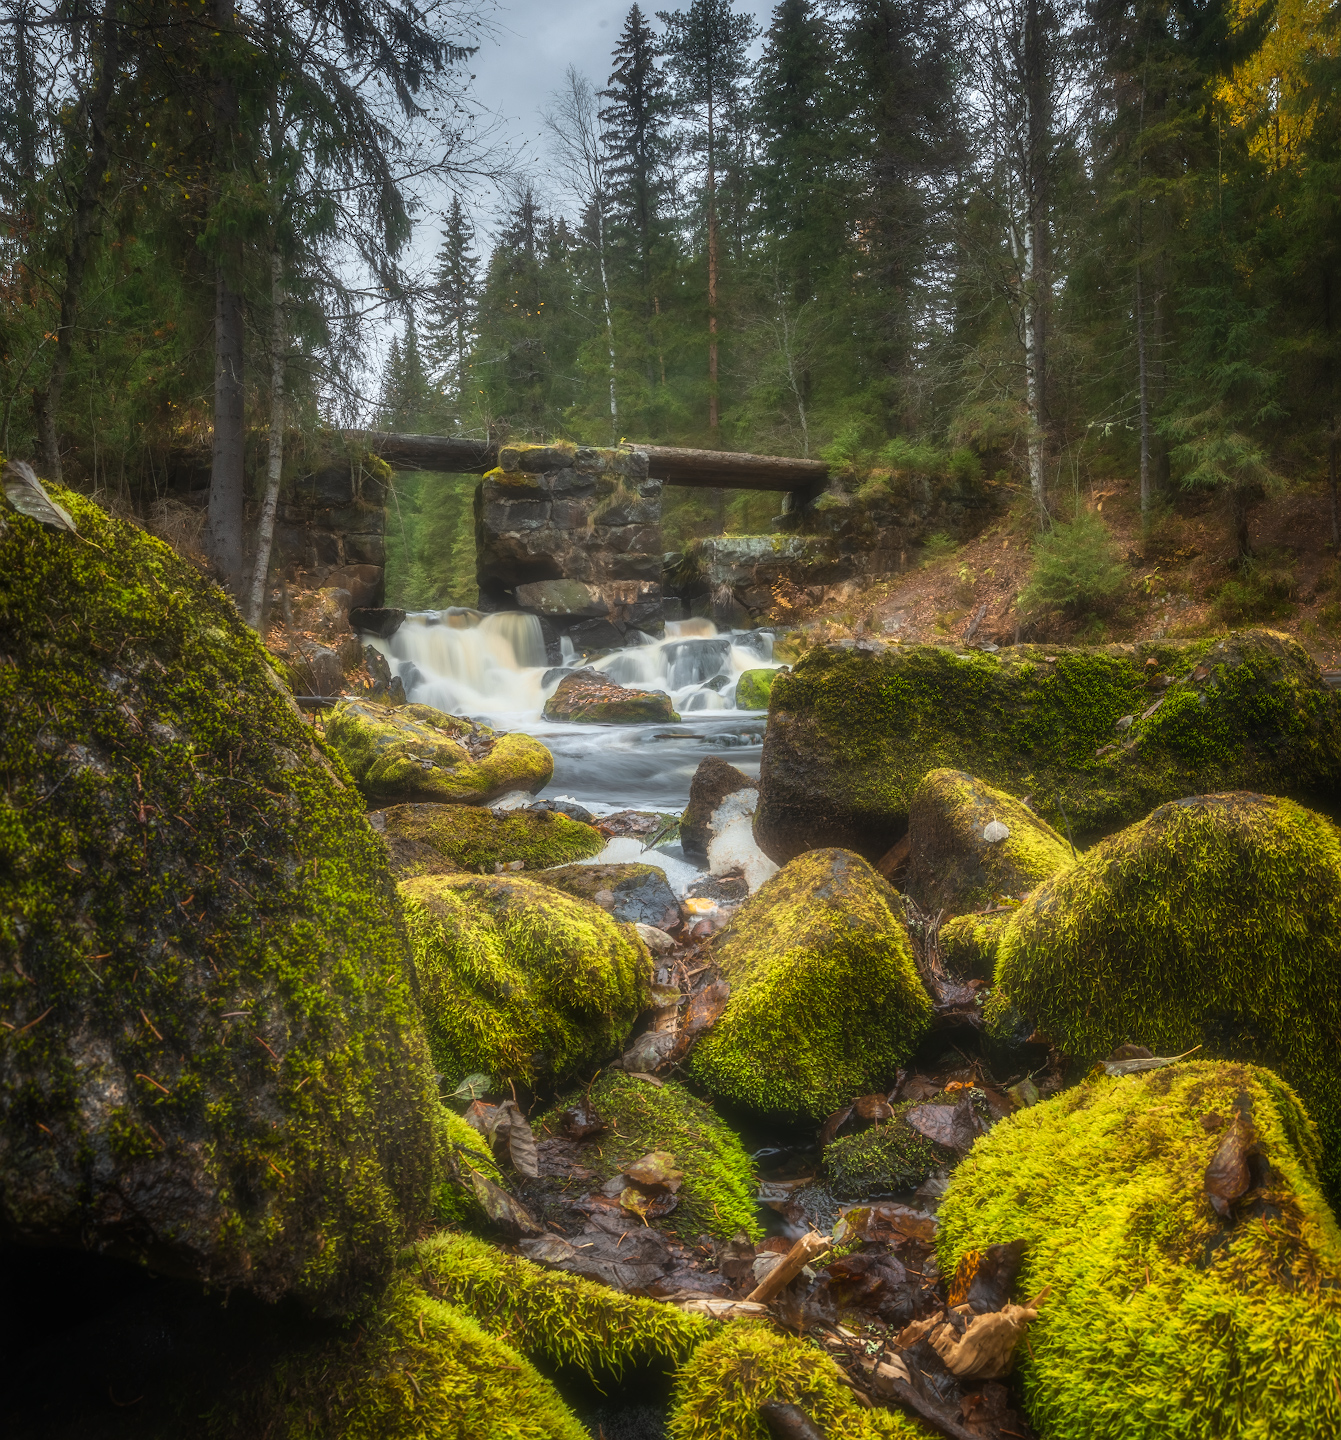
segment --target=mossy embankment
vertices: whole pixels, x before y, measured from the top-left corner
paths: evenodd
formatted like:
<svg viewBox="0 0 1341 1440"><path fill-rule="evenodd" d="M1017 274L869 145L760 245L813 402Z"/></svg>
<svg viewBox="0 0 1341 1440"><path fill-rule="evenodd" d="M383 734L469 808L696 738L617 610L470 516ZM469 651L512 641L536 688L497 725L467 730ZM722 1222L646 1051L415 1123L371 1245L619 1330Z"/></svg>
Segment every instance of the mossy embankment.
<svg viewBox="0 0 1341 1440"><path fill-rule="evenodd" d="M519 864L527 870L538 870L593 857L605 846L605 839L595 828L552 812L513 811L499 816L487 809L470 805L421 803L400 805L372 813L369 820L386 845L397 878L462 871L493 873L495 866Z"/></svg>

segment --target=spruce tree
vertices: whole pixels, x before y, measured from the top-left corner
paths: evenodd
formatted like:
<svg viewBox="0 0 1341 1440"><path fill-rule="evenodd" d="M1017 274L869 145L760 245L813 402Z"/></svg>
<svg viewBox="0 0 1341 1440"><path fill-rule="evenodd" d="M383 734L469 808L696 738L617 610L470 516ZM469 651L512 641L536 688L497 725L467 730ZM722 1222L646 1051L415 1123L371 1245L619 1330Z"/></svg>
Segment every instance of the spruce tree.
<svg viewBox="0 0 1341 1440"><path fill-rule="evenodd" d="M428 308L426 328L427 350L437 385L458 425L467 402L468 382L478 300L478 259L473 252L474 232L458 195L454 194L447 216L436 268L435 282Z"/></svg>

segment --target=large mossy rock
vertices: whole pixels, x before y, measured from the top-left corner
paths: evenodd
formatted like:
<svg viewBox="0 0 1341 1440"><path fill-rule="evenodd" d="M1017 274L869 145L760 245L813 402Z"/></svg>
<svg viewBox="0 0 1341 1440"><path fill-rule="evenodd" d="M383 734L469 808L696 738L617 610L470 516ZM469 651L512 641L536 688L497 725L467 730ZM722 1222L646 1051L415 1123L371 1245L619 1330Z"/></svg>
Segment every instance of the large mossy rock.
<svg viewBox="0 0 1341 1440"><path fill-rule="evenodd" d="M670 697L666 692L632 689L618 684L595 670L582 669L565 676L543 707L544 719L555 722L609 724L668 723L680 720Z"/></svg>
<svg viewBox="0 0 1341 1440"><path fill-rule="evenodd" d="M0 525L0 1018L0 1230L25 1242L90 1248L146 1261L162 1272L338 1310L384 1272L405 1238L426 1220L433 1182L435 1085L408 987L408 945L386 859L345 770L316 740L229 599L164 545L72 492L54 491L79 525L80 539L6 511Z"/></svg>
<svg viewBox="0 0 1341 1440"><path fill-rule="evenodd" d="M732 989L725 1013L692 1052L691 1071L710 1093L766 1113L819 1119L861 1094L887 1088L930 1021L933 1006L918 975L897 893L859 856L832 848L801 855L763 885L713 942L712 956Z"/></svg>
<svg viewBox="0 0 1341 1440"><path fill-rule="evenodd" d="M1255 1060L1277 1069L1303 1096L1328 1146L1323 1178L1334 1197L1341 1193L1341 834L1330 821L1288 800L1232 792L1174 801L1099 845L1033 892L997 936L996 992L988 1016L1001 1025L1012 1007L1032 1020L1062 1052L1088 1065L1128 1040L1172 1056L1201 1044L1205 1056Z"/></svg>
<svg viewBox="0 0 1341 1440"><path fill-rule="evenodd" d="M773 682L780 670L769 667L743 671L738 678L734 693L734 700L736 709L746 711L767 711Z"/></svg>
<svg viewBox="0 0 1341 1440"><path fill-rule="evenodd" d="M550 811L511 811L500 818L487 809L475 806L420 803L401 805L371 813L369 820L386 844L394 873L400 878L464 870L493 872L495 865L521 863L527 870L538 870L588 858L598 854L607 842L594 827Z"/></svg>
<svg viewBox="0 0 1341 1440"><path fill-rule="evenodd" d="M536 1125L537 1138L563 1135L563 1111L579 1101L602 1120L606 1128L592 1135L581 1149L581 1163L602 1181L653 1151L669 1152L684 1175L676 1207L661 1224L693 1244L705 1233L727 1240L740 1231L755 1239L760 1233L756 1211L757 1178L752 1161L735 1133L711 1108L673 1080L654 1084L635 1076L607 1070L589 1086L559 1101Z"/></svg>
<svg viewBox="0 0 1341 1440"><path fill-rule="evenodd" d="M325 723L325 737L344 761L370 806L383 806L416 801L482 806L513 792L537 793L553 775L553 760L547 748L527 734L497 732L474 722L422 705L388 706L369 700L340 701Z"/></svg>
<svg viewBox="0 0 1341 1440"><path fill-rule="evenodd" d="M982 1092L965 1090L944 1092L928 1100L904 1102L894 1106L892 1116L858 1133L842 1136L823 1149L823 1164L835 1196L841 1200L862 1200L913 1190L922 1184L934 1170L951 1170L961 1157L953 1147L936 1142L907 1122L908 1112L930 1105L945 1107L970 1107L973 1113L966 1132L968 1137L989 1127L990 1117Z"/></svg>
<svg viewBox="0 0 1341 1440"><path fill-rule="evenodd" d="M544 872L536 877L571 894L600 905L618 920L630 923L641 923L669 930L680 922L678 903L664 871L654 865L631 862L624 863L564 865Z"/></svg>
<svg viewBox="0 0 1341 1440"><path fill-rule="evenodd" d="M598 907L535 880L516 876L474 876L463 874L410 878L399 885L414 951L419 998L437 1071L453 1083L470 1073L486 1073L497 1082L563 1076L617 1054L633 1022L650 1001L651 959L631 926L620 925Z"/></svg>
<svg viewBox="0 0 1341 1440"><path fill-rule="evenodd" d="M913 794L909 815L909 863L903 887L924 911L954 914L987 906L1003 898L1020 898L1034 886L1071 863L1075 856L1067 840L1016 798L961 771L940 768L926 775Z"/></svg>
<svg viewBox="0 0 1341 1440"><path fill-rule="evenodd" d="M1026 1241L1016 1299L1044 1295L1020 1362L1026 1406L1036 1431L1052 1440L1217 1440L1221 1437L1318 1437L1341 1433L1341 1232L1319 1189L1317 1135L1296 1096L1269 1071L1232 1063L1185 1063L1119 1081L1100 1077L1000 1122L955 1171L939 1212L941 1273L952 1274L962 1254L1000 1242ZM1216 1155L1242 1142L1249 1151L1240 1179L1247 1191L1221 1215L1213 1208L1206 1181Z"/></svg>
<svg viewBox="0 0 1341 1440"><path fill-rule="evenodd" d="M1341 699L1327 690L1316 664L1294 640L1259 630L1236 632L1226 639L1069 649L1016 646L991 654L933 646L814 649L774 683L762 760L756 835L763 849L780 863L807 849L840 844L876 861L904 832L913 795L926 773L943 766L963 770L1013 794L1031 796L1032 809L1062 832L1068 821L1078 844L1137 819L1164 801L1209 790L1250 789L1279 794L1334 792L1341 783Z"/></svg>

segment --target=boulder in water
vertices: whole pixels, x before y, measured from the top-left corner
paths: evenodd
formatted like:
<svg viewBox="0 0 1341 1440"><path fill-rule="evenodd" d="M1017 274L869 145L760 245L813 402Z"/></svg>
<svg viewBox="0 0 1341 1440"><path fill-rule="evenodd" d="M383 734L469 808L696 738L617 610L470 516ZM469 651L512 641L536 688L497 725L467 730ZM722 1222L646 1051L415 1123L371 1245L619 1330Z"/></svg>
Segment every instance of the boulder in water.
<svg viewBox="0 0 1341 1440"><path fill-rule="evenodd" d="M78 538L8 512L0 517L0 770L0 1019L0 1229L18 1242L94 1249L188 1279L339 1311L384 1276L401 1244L426 1221L434 1171L436 1086L409 989L409 950L385 856L346 773L299 714L271 662L228 598L164 545L73 492L54 489L80 529Z"/></svg>
<svg viewBox="0 0 1341 1440"><path fill-rule="evenodd" d="M651 959L632 927L618 924L600 908L534 879L517 876L473 876L464 874L411 878L400 885L413 946L420 1001L435 1065L449 1083L481 1071L497 1081L568 1075L581 1065L598 1063L618 1054L633 1022L650 1001Z"/></svg>
<svg viewBox="0 0 1341 1440"><path fill-rule="evenodd" d="M710 755L700 762L691 781L689 803L681 817L680 843L686 857L701 864L707 864L711 817L726 796L742 789L757 789L757 784L742 772L718 756Z"/></svg>
<svg viewBox="0 0 1341 1440"><path fill-rule="evenodd" d="M639 863L571 864L544 871L535 878L598 904L619 921L649 925L663 930L678 925L680 917L677 901L663 871L654 865ZM608 895L608 900L597 898Z"/></svg>
<svg viewBox="0 0 1341 1440"><path fill-rule="evenodd" d="M546 746L526 734L497 732L483 725L417 703L395 707L361 699L342 701L325 720L325 734L371 805L389 805L413 800L479 806L516 791L535 793L550 781L554 762Z"/></svg>
<svg viewBox="0 0 1341 1440"><path fill-rule="evenodd" d="M369 821L385 842L397 878L464 871L491 873L500 864L534 871L594 856L605 846L605 838L592 826L574 821L559 813L543 810L491 811L484 807L420 803L401 805L371 813Z"/></svg>
<svg viewBox="0 0 1341 1440"><path fill-rule="evenodd" d="M662 723L677 722L680 717L674 710L670 696L664 692L629 689L613 682L594 670L585 669L567 673L544 706L543 717L550 721L615 724Z"/></svg>
<svg viewBox="0 0 1341 1440"><path fill-rule="evenodd" d="M734 692L735 705L738 710L764 711L768 709L770 695L774 679L780 672L775 668L762 668L744 671L739 676Z"/></svg>
<svg viewBox="0 0 1341 1440"><path fill-rule="evenodd" d="M887 1088L931 1019L932 1003L919 979L897 893L862 858L842 850L822 850L794 859L738 910L730 925L713 940L713 957L732 990L727 1010L691 1053L691 1072L710 1093L765 1113L820 1119L860 1095Z"/></svg>

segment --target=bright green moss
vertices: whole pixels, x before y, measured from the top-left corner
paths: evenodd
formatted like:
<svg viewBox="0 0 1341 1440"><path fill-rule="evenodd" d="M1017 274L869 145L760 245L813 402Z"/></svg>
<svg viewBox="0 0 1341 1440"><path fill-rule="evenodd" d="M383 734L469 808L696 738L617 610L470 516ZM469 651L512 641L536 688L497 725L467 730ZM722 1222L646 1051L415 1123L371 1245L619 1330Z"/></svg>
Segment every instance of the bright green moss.
<svg viewBox="0 0 1341 1440"><path fill-rule="evenodd" d="M1233 792L1173 802L1104 842L1032 893L999 934L995 1005L1026 1013L1061 1051L1088 1065L1128 1040L1172 1056L1200 1044L1205 1055L1258 1060L1275 1068L1302 1093L1328 1145L1324 1180L1331 1194L1341 1194L1341 1056L1341 835L1329 821L1289 801Z"/></svg>
<svg viewBox="0 0 1341 1440"><path fill-rule="evenodd" d="M473 1318L436 1299L406 1278L395 1281L375 1307L338 1338L280 1358L268 1380L251 1393L229 1398L204 1419L200 1429L213 1440L265 1436L273 1440L464 1440L589 1440L588 1434L553 1388L514 1347L486 1332Z"/></svg>
<svg viewBox="0 0 1341 1440"><path fill-rule="evenodd" d="M224 594L163 544L69 490L53 490L80 528L78 538L7 511L0 518L0 1013L0 1201L6 1233L35 1242L107 1248L174 1274L341 1310L386 1272L396 1251L429 1214L434 1150L429 1110L436 1091L407 981L408 947L386 861L347 772L298 713L257 640Z"/></svg>
<svg viewBox="0 0 1341 1440"><path fill-rule="evenodd" d="M490 810L469 805L405 804L376 813L372 823L386 842L395 873L401 878L453 869L492 872L496 864L521 861L527 869L540 869L589 858L599 853L606 843L598 830L557 813L515 811L498 820Z"/></svg>
<svg viewBox="0 0 1341 1440"><path fill-rule="evenodd" d="M835 1195L842 1200L860 1200L916 1188L936 1169L951 1169L959 1157L951 1150L935 1143L911 1127L904 1118L914 1104L957 1104L964 1091L939 1095L929 1102L908 1102L895 1106L892 1117L862 1132L835 1140L823 1151L823 1161Z"/></svg>
<svg viewBox="0 0 1341 1440"><path fill-rule="evenodd" d="M713 957L732 989L726 1012L691 1053L691 1072L712 1093L764 1112L819 1119L859 1095L887 1087L930 1020L932 1007L916 969L897 894L863 859L842 850L819 850L795 858L744 905L713 945Z"/></svg>
<svg viewBox="0 0 1341 1440"><path fill-rule="evenodd" d="M548 749L530 736L517 733L498 734L488 728L420 704L392 707L369 700L342 700L325 721L325 737L345 762L369 805L394 805L407 800L481 806L514 791L537 792L552 778L553 761Z"/></svg>
<svg viewBox="0 0 1341 1440"><path fill-rule="evenodd" d="M478 1224L486 1218L471 1183L471 1172L478 1172L499 1186L503 1180L487 1140L459 1114L439 1102L434 1108L433 1117L437 1150L433 1196L433 1214L438 1223L447 1225Z"/></svg>
<svg viewBox="0 0 1341 1440"><path fill-rule="evenodd" d="M924 910L957 913L986 906L1003 897L1020 897L1075 858L1068 841L1017 799L960 770L940 769L929 772L914 791L909 814L910 859L904 887ZM1005 839L990 840L992 824L1002 825L1009 832Z"/></svg>
<svg viewBox="0 0 1341 1440"><path fill-rule="evenodd" d="M938 943L941 959L951 971L962 976L990 981L994 978L999 937L1013 912L1003 909L987 915L971 913L955 916L941 925L938 932Z"/></svg>
<svg viewBox="0 0 1341 1440"><path fill-rule="evenodd" d="M1013 646L994 655L934 646L891 647L878 655L855 649L815 648L774 683L761 772L761 803L755 831L765 849L779 861L817 844L845 844L875 860L905 826L913 794L929 770L958 768L1017 795L1031 795L1032 808L1064 834L1069 823L1076 841L1133 821L1167 799L1210 790L1240 788L1287 794L1341 785L1341 703L1323 684L1317 666L1294 640L1265 631L1242 631L1222 640L1077 649ZM1134 723L1118 730L1117 721L1131 715Z"/></svg>
<svg viewBox="0 0 1341 1440"><path fill-rule="evenodd" d="M434 1061L444 1078L453 1083L470 1072L485 1072L498 1081L508 1078L531 1080L542 1074L562 1076L616 1054L634 1019L650 1000L651 958L631 927L618 924L599 908L533 880L510 876L459 875L417 877L400 883L414 953L420 1000Z"/></svg>
<svg viewBox="0 0 1341 1440"><path fill-rule="evenodd" d="M699 1346L677 1376L669 1432L671 1440L766 1440L770 1433L758 1413L759 1406L772 1400L801 1406L829 1440L926 1440L933 1433L900 1411L867 1410L858 1403L835 1363L812 1341L777 1332L762 1321L737 1321L725 1326L719 1335Z"/></svg>
<svg viewBox="0 0 1341 1440"><path fill-rule="evenodd" d="M618 1380L628 1369L683 1362L717 1327L704 1317L689 1315L664 1302L625 1295L597 1282L543 1268L469 1236L439 1233L403 1254L402 1269L426 1292L474 1316L488 1330L503 1337L524 1354L555 1366L575 1369L598 1381Z"/></svg>
<svg viewBox="0 0 1341 1440"><path fill-rule="evenodd" d="M735 705L738 710L751 710L762 711L767 710L773 681L780 672L772 667L743 671L738 679L735 691Z"/></svg>
<svg viewBox="0 0 1341 1440"><path fill-rule="evenodd" d="M1024 1300L1051 1286L1020 1362L1029 1418L1047 1440L1224 1440L1280 1440L1341 1434L1341 1233L1318 1188L1318 1139L1296 1096L1270 1072L1238 1064L1187 1063L1121 1081L1098 1078L999 1122L955 1172L939 1212L941 1269L950 1274L964 1250L1022 1238L1028 1242L1015 1296ZM1228 1225L1214 1214L1205 1191L1205 1173L1237 1108L1245 1101L1273 1176L1266 1190Z"/></svg>
<svg viewBox="0 0 1341 1440"><path fill-rule="evenodd" d="M597 1111L610 1128L594 1137L582 1161L603 1180L654 1149L672 1152L685 1177L678 1195L678 1207L659 1224L693 1243L705 1232L726 1240L742 1230L753 1239L762 1236L756 1213L757 1178L751 1160L734 1132L707 1106L674 1081L667 1080L659 1087L620 1072L606 1071L580 1093L563 1098L537 1124L537 1133L558 1133L560 1111L580 1098Z"/></svg>

